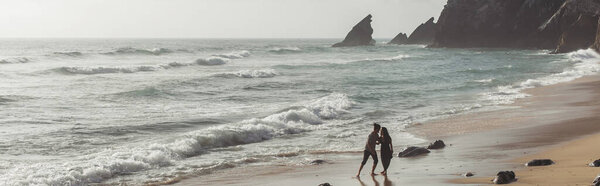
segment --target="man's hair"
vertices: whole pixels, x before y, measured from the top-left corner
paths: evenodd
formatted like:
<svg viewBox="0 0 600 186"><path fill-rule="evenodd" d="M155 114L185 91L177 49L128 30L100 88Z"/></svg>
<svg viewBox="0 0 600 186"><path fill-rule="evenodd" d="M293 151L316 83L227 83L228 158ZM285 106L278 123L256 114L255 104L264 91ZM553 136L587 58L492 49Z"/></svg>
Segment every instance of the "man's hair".
<svg viewBox="0 0 600 186"><path fill-rule="evenodd" d="M374 129L375 130L379 130L381 127L379 124L375 123L373 123Z"/></svg>

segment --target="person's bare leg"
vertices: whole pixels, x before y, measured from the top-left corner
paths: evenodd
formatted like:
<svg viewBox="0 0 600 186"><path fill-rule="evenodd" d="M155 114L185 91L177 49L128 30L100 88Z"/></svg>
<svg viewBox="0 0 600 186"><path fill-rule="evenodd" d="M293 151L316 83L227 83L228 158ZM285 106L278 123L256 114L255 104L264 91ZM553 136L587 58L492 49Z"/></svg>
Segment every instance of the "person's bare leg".
<svg viewBox="0 0 600 186"><path fill-rule="evenodd" d="M360 177L360 173L363 168L364 164L361 164L361 165L357 174L356 177Z"/></svg>
<svg viewBox="0 0 600 186"><path fill-rule="evenodd" d="M376 164L374 164L372 168L371 175L377 175L374 171L376 167Z"/></svg>

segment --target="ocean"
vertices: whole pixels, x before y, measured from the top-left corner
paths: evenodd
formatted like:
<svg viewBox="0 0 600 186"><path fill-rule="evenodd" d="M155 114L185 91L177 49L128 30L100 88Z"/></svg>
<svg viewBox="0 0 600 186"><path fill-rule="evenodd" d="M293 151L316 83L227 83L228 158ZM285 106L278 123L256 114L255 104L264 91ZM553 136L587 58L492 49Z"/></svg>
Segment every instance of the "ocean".
<svg viewBox="0 0 600 186"><path fill-rule="evenodd" d="M506 108L517 99L529 96L521 90L569 81L582 76L594 74L600 70L599 55L591 50L582 50L567 54L551 54L546 50L426 48L422 45L388 45L380 42L373 46L342 48L331 48L336 39L0 39L0 185L84 185L95 183L138 185L165 181L186 176L204 176L221 169L233 169L249 165L278 165L297 166L306 165L328 153L361 152L374 121L389 129L396 146L403 147L428 141L408 132L408 128L427 121L464 113Z"/></svg>

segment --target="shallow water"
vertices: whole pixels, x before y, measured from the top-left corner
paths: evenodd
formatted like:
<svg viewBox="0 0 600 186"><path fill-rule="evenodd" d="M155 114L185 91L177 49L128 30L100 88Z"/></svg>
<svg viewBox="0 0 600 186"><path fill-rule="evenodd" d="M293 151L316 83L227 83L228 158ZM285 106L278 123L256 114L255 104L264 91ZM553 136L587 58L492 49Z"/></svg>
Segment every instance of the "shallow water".
<svg viewBox="0 0 600 186"><path fill-rule="evenodd" d="M563 55L550 55L541 50L478 49L435 49L417 45L383 45L349 48L329 48L336 40L232 40L107 39L49 40L4 39L0 44L0 147L0 183L7 185L47 184L52 185L125 182L131 184L160 181L187 174L210 174L210 170L230 168L246 164L306 164L313 160L315 154L333 152L360 151L373 121L389 128L396 142L406 145L425 142L404 130L411 125L431 119L467 112L494 109L525 96L520 90L566 81L597 72L600 68L595 59L599 55L589 49Z"/></svg>

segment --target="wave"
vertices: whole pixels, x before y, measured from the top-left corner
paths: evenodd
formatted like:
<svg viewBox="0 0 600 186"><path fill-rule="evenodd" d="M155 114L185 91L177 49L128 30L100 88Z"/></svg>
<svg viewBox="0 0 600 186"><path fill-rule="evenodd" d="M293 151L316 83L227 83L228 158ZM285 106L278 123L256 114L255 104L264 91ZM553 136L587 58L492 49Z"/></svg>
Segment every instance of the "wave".
<svg viewBox="0 0 600 186"><path fill-rule="evenodd" d="M173 51L169 49L163 48L145 49L141 49L130 47L126 47L122 48L119 48L114 51L110 52L103 53L103 54L110 55L129 54L148 55L160 55L170 53L174 52Z"/></svg>
<svg viewBox="0 0 600 186"><path fill-rule="evenodd" d="M598 63L600 56L594 49L583 49L566 54L569 61L576 62L573 67L565 69L563 72L533 79L529 79L515 85L503 86L498 87L498 91L484 94L485 99L493 101L496 104L508 104L513 103L517 99L527 97L528 95L521 92L522 90L532 88L543 86L551 85L559 83L571 81L584 76L596 74L600 71L600 63Z"/></svg>
<svg viewBox="0 0 600 186"><path fill-rule="evenodd" d="M367 59L363 61L396 61L404 59L410 57L409 55L399 54L401 55L393 56L395 57L383 58Z"/></svg>
<svg viewBox="0 0 600 186"><path fill-rule="evenodd" d="M6 171L7 175L0 178L1 183L22 183L34 185L87 185L91 183L100 183L119 175L126 175L142 171L175 165L177 160L202 154L210 149L259 142L286 135L300 133L317 129L326 120L334 119L346 113L353 103L345 94L333 93L302 106L261 118L255 118L232 124L220 125L190 132L171 143L159 144L155 143L147 145L117 148L86 155L81 161L74 161L57 165L49 163L25 164ZM251 157L202 165L197 165L200 169L189 169L194 173L230 168L243 164L257 162L261 160ZM186 173L178 166L174 172L164 172L165 175Z"/></svg>
<svg viewBox="0 0 600 186"><path fill-rule="evenodd" d="M208 66L223 65L229 62L230 60L226 58L218 57L212 56L214 57L202 58L198 59L194 62L199 65Z"/></svg>
<svg viewBox="0 0 600 186"><path fill-rule="evenodd" d="M65 56L76 57L84 55L80 52L55 52L52 54Z"/></svg>
<svg viewBox="0 0 600 186"><path fill-rule="evenodd" d="M215 75L216 77L233 78L270 78L279 75L275 70L271 69L265 69L263 70L241 70L237 72L219 74Z"/></svg>
<svg viewBox="0 0 600 186"><path fill-rule="evenodd" d="M214 55L212 56L217 57L229 59L239 59L243 58L248 57L250 56L250 52L245 50L241 50L243 51L238 51L225 54L220 54Z"/></svg>
<svg viewBox="0 0 600 186"><path fill-rule="evenodd" d="M23 63L27 63L31 61L31 59L24 57L16 57L12 58L8 58L0 60L0 64L10 64Z"/></svg>
<svg viewBox="0 0 600 186"><path fill-rule="evenodd" d="M301 52L302 50L300 48L296 47L274 47L276 48L269 49L268 52L280 54L295 53Z"/></svg>
<svg viewBox="0 0 600 186"><path fill-rule="evenodd" d="M141 72L154 71L165 68L167 66L139 66L135 67L61 67L54 70L56 71L67 74L81 74L90 75L95 74L118 73L130 73Z"/></svg>

